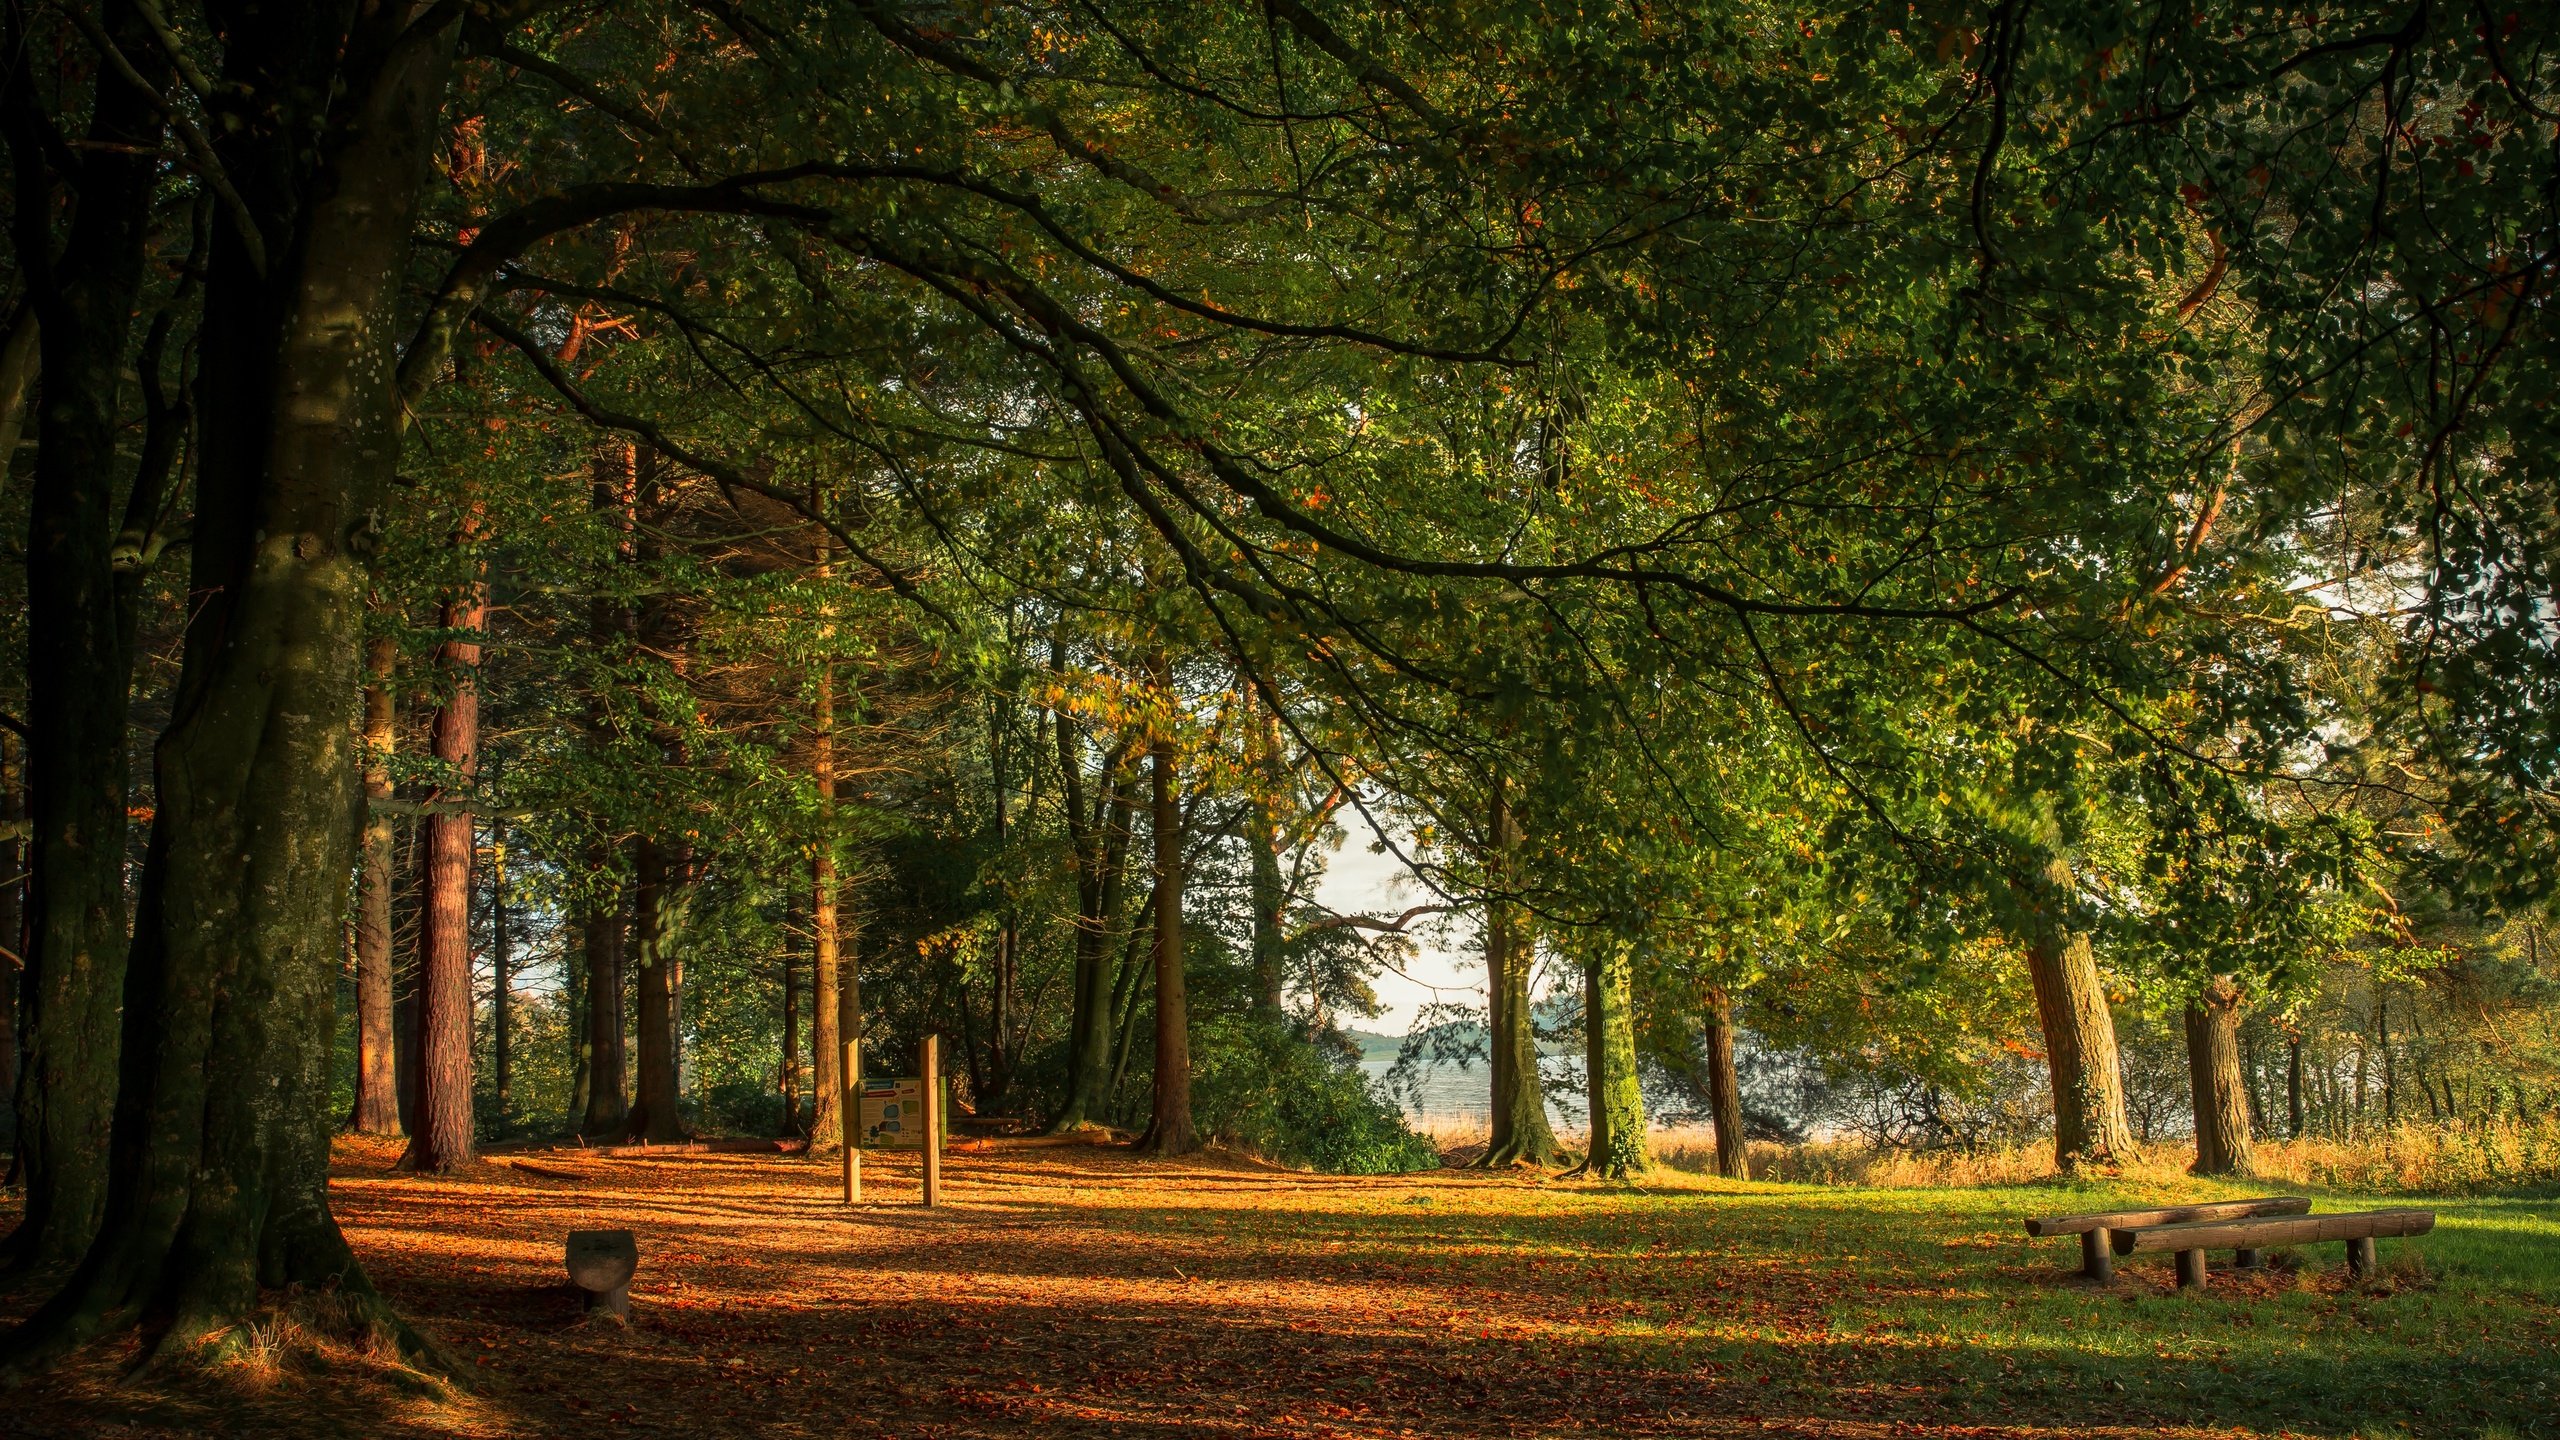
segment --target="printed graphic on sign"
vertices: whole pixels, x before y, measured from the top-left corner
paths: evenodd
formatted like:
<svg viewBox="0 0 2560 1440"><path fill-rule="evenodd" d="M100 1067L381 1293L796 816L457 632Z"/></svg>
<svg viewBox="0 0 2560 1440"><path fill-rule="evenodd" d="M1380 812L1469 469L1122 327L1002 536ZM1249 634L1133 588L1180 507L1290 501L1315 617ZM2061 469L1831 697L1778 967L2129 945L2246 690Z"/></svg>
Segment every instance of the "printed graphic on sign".
<svg viewBox="0 0 2560 1440"><path fill-rule="evenodd" d="M923 1081L918 1076L889 1079L866 1079L862 1084L859 1097L858 1145L870 1149L923 1148L926 1137Z"/></svg>

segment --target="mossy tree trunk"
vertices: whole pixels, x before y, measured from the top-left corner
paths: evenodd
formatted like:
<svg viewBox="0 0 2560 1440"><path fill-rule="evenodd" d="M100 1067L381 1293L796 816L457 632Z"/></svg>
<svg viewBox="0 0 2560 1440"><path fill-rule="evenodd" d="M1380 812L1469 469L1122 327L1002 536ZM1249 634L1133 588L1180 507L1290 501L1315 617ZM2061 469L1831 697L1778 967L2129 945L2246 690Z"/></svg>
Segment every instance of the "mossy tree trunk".
<svg viewBox="0 0 2560 1440"><path fill-rule="evenodd" d="M2243 997L2230 977L2218 977L2185 1007L2185 1026L2196 1138L2196 1159L2191 1171L2198 1175L2247 1176L2253 1169L2253 1135L2237 1041Z"/></svg>
<svg viewBox="0 0 2560 1440"><path fill-rule="evenodd" d="M116 564L122 385L148 248L164 125L150 97L101 66L76 170L56 171L60 142L37 109L29 55L51 46L24 28L33 10L8 8L5 126L12 162L12 241L32 309L11 339L35 345L37 439L26 540L28 786L34 872L22 993L24 1062L18 1096L18 1159L27 1207L4 1247L12 1264L49 1269L75 1262L91 1242L106 1203L127 943L125 880L130 636ZM158 85L167 67L137 6L109 0L98 19Z"/></svg>
<svg viewBox="0 0 2560 1440"><path fill-rule="evenodd" d="M217 225L207 267L191 611L171 719L156 749L158 796L124 996L122 1056L105 1220L73 1276L4 1342L13 1368L40 1362L115 1324L150 1318L157 1354L236 1331L266 1288L298 1285L369 1297L370 1287L327 1209L330 1043L360 800L357 744L368 518L396 462L395 325L432 130L461 12L415 4L315 12L303 7L225 7L223 80L242 122L214 139L249 217ZM332 13L349 28L325 34Z"/></svg>
<svg viewBox="0 0 2560 1440"><path fill-rule="evenodd" d="M1509 859L1519 843L1519 827L1512 813L1503 780L1497 777L1490 794L1488 884L1490 892L1483 908L1482 929L1487 971L1488 1025L1491 1097L1489 1145L1478 1163L1487 1167L1525 1166L1544 1167L1555 1164L1561 1149L1548 1118L1539 1067L1530 985L1535 953L1520 923L1517 910L1501 892L1509 882Z"/></svg>
<svg viewBox="0 0 2560 1440"><path fill-rule="evenodd" d="M1652 1169L1637 1063L1631 993L1631 945L1605 942L1585 970L1585 1016L1591 1137L1584 1171L1593 1178L1627 1179L1641 1177Z"/></svg>

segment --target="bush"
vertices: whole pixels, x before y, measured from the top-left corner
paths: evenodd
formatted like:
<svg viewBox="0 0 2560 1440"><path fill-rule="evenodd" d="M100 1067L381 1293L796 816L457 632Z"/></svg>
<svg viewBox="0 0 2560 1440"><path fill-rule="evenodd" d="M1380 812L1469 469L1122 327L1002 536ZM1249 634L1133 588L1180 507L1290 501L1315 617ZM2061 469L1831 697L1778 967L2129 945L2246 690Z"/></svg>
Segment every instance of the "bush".
<svg viewBox="0 0 2560 1440"><path fill-rule="evenodd" d="M1356 1054L1325 1048L1284 1026L1247 1017L1222 1017L1194 1029L1194 1111L1202 1131L1220 1141L1285 1163L1333 1173L1388 1174L1436 1168L1439 1162L1431 1143L1407 1126L1402 1113L1372 1094L1356 1065Z"/></svg>

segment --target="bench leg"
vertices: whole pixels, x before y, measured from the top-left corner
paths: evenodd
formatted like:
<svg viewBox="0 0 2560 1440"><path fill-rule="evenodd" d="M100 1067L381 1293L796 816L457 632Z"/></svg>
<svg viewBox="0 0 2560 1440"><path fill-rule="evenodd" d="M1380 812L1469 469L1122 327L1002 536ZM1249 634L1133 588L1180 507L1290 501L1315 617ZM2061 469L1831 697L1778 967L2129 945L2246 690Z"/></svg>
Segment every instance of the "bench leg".
<svg viewBox="0 0 2560 1440"><path fill-rule="evenodd" d="M2098 1283L2111 1282L2113 1275L2111 1232L2103 1226L2082 1234L2083 1276Z"/></svg>
<svg viewBox="0 0 2560 1440"><path fill-rule="evenodd" d="M2357 1277L2371 1276L2376 1267L2375 1241L2371 1236L2352 1238L2346 1241L2348 1267L2351 1275Z"/></svg>
<svg viewBox="0 0 2560 1440"><path fill-rule="evenodd" d="M589 1313L601 1310L619 1319L628 1321L630 1314L628 1282L609 1291L583 1291L584 1309Z"/></svg>
<svg viewBox="0 0 2560 1440"><path fill-rule="evenodd" d="M2205 1284L2207 1272L2206 1252L2200 1249L2176 1251L2175 1256L2179 1288L2199 1287Z"/></svg>
<svg viewBox="0 0 2560 1440"><path fill-rule="evenodd" d="M2235 1252L2234 1261L2234 1269L2257 1269L2261 1263L2261 1255L2257 1249L2240 1249Z"/></svg>

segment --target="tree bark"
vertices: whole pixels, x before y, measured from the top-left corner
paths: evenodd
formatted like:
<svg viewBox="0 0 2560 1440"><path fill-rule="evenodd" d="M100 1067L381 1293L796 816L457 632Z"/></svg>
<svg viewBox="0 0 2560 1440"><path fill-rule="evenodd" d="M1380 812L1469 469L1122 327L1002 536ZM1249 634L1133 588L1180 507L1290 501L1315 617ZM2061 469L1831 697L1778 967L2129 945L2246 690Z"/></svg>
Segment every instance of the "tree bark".
<svg viewBox="0 0 2560 1440"><path fill-rule="evenodd" d="M834 670L831 661L822 659L817 667L812 723L811 775L817 810L818 835L811 863L810 891L813 943L813 1115L810 1133L812 1151L835 1150L844 1143L847 1131L842 1102L846 1079L842 1072L843 1031L840 994L843 983L838 911L841 886L836 855L836 809ZM819 548L816 574L822 581L831 574L827 548Z"/></svg>
<svg viewBox="0 0 2560 1440"><path fill-rule="evenodd" d="M1735 1057L1734 1036L1729 992L1719 985L1708 992L1706 1025L1708 1097L1714 1132L1717 1174L1723 1178L1749 1179L1748 1152Z"/></svg>
<svg viewBox="0 0 2560 1440"><path fill-rule="evenodd" d="M392 912L394 819L381 804L392 797L390 763L397 737L391 684L399 650L392 636L371 637L367 647L367 682L364 694L364 794L367 802L358 879L355 1096L347 1125L357 1133L384 1136L402 1135L393 1013L393 953Z"/></svg>
<svg viewBox="0 0 2560 1440"><path fill-rule="evenodd" d="M1539 1068L1530 985L1535 952L1520 928L1517 912L1501 892L1510 884L1511 860L1519 842L1519 826L1510 808L1505 782L1498 776L1491 789L1488 869L1489 894L1484 907L1483 931L1488 979L1488 1035L1491 1075L1491 1115L1488 1147L1478 1164L1489 1167L1524 1165L1544 1168L1555 1163L1561 1150L1548 1119Z"/></svg>
<svg viewBox="0 0 2560 1440"><path fill-rule="evenodd" d="M1641 1177L1652 1168L1637 1066L1631 1000L1631 945L1623 942L1607 943L1586 969L1587 1072L1591 1129L1589 1152L1583 1168L1593 1178L1626 1179Z"/></svg>
<svg viewBox="0 0 2560 1440"><path fill-rule="evenodd" d="M638 844L635 864L634 917L637 981L637 1091L626 1128L632 1140L664 1144L688 1138L680 1110L680 1061L678 1033L682 979L677 944L681 929L683 872L688 859L682 848L644 836Z"/></svg>
<svg viewBox="0 0 2560 1440"><path fill-rule="evenodd" d="M1196 1152L1200 1147L1192 1112L1191 1073L1183 949L1183 844L1175 741L1169 715L1159 718L1159 731L1153 742L1151 834L1155 864L1154 948L1155 956L1155 1053L1149 1130L1138 1146L1140 1152L1168 1158ZM1159 657L1154 668L1158 693L1169 710L1174 700L1167 664Z"/></svg>
<svg viewBox="0 0 2560 1440"><path fill-rule="evenodd" d="M2196 1159L2191 1173L2218 1176L2245 1176L2252 1173L2252 1133L2237 1045L2242 995L2229 977L2217 977L2208 988L2186 1005L2185 1024L2196 1138Z"/></svg>
<svg viewBox="0 0 2560 1440"><path fill-rule="evenodd" d="M14 328L12 349L33 339L41 385L26 547L28 780L34 877L29 896L31 941L22 978L24 1065L18 1095L18 1159L27 1202L20 1224L0 1248L13 1265L52 1268L78 1259L96 1232L106 1201L127 946L125 872L130 643L114 555L123 373L148 247L164 124L149 96L101 66L76 175L53 174L26 56L43 43L25 31L26 10L12 6L5 41L11 60L0 105L12 157L14 256L26 279L34 324ZM131 0L109 0L99 18L156 88L168 68ZM56 247L57 184L66 185L69 222Z"/></svg>
<svg viewBox="0 0 2560 1440"><path fill-rule="evenodd" d="M1122 915L1136 805L1135 784L1116 748L1103 757L1098 792L1088 798L1082 771L1083 745L1076 727L1060 714L1055 723L1062 800L1077 888L1077 910L1074 924L1067 1095L1046 1132L1060 1134L1102 1127L1109 1116L1118 1064L1127 1047L1117 1045L1112 938Z"/></svg>
<svg viewBox="0 0 2560 1440"><path fill-rule="evenodd" d="M2287 1113L2289 1138L2297 1140L2306 1137L2302 1055L2303 1043L2299 1035L2289 1037L2287 1048Z"/></svg>
<svg viewBox="0 0 2560 1440"><path fill-rule="evenodd" d="M157 1356L221 1335L242 1345L262 1287L327 1287L361 1305L374 1293L327 1210L329 1058L360 794L356 744L367 516L392 476L399 440L393 374L398 308L428 149L459 27L459 11L421 5L330 11L256 6L231 12L222 78L239 91L239 123L213 141L232 174L258 178L247 199L258 239L227 223L216 228L206 278L191 611L181 676L156 758L157 800L124 996L121 1073L105 1221L71 1280L0 1345L21 1372L114 1325L149 1316Z"/></svg>
<svg viewBox="0 0 2560 1440"><path fill-rule="evenodd" d="M505 835L503 821L492 825L492 855L490 901L492 969L493 973L491 1050L493 1078L494 1125L505 1128L512 1120L513 1045L512 960L508 910Z"/></svg>
<svg viewBox="0 0 2560 1440"><path fill-rule="evenodd" d="M2057 1166L2067 1174L2087 1165L2111 1166L2131 1158L2135 1143L2127 1117L2115 1029L2087 935L2052 927L2031 938L2025 949L2046 1047L2054 1109Z"/></svg>
<svg viewBox="0 0 2560 1440"><path fill-rule="evenodd" d="M0 1017L0 1144L10 1148L11 1165L2 1185L16 1181L16 1111L14 1101L19 1074L19 1038L16 1017L26 953L26 846L18 834L26 818L19 740L14 733L0 729L0 824L8 828L0 840L0 945L9 952L0 969Z"/></svg>
<svg viewBox="0 0 2560 1440"><path fill-rule="evenodd" d="M426 848L415 999L415 1094L410 1142L400 1167L425 1173L448 1173L476 1157L470 918L476 822L466 806L477 777L480 746L478 675L488 594L484 566L474 558L469 579L443 601L438 625L445 635L436 650L436 667L447 690L432 725L432 753L443 773L429 800L444 803L425 818ZM452 540L456 548L466 548L479 536L468 518Z"/></svg>
<svg viewBox="0 0 2560 1440"><path fill-rule="evenodd" d="M589 1083L585 1106L579 1118L579 1132L590 1138L618 1137L626 1131L629 1112L625 1047L625 963L627 932L623 911L621 880L614 865L613 847L599 839L590 843L586 859L591 890L582 924L587 1007L585 1038Z"/></svg>
<svg viewBox="0 0 2560 1440"><path fill-rule="evenodd" d="M798 927L789 923L797 906L786 906L787 919L779 959L780 976L781 1040L776 1082L781 1104L781 1132L785 1137L800 1134L801 1050L801 996L796 949L791 931Z"/></svg>
<svg viewBox="0 0 2560 1440"><path fill-rule="evenodd" d="M1284 781L1280 766L1279 716L1264 712L1247 722L1253 743L1254 786L1249 813L1248 859L1252 925L1253 1002L1256 1013L1273 1022L1281 1019L1283 1012L1287 943L1284 929L1285 883L1280 863L1281 847L1279 797Z"/></svg>

